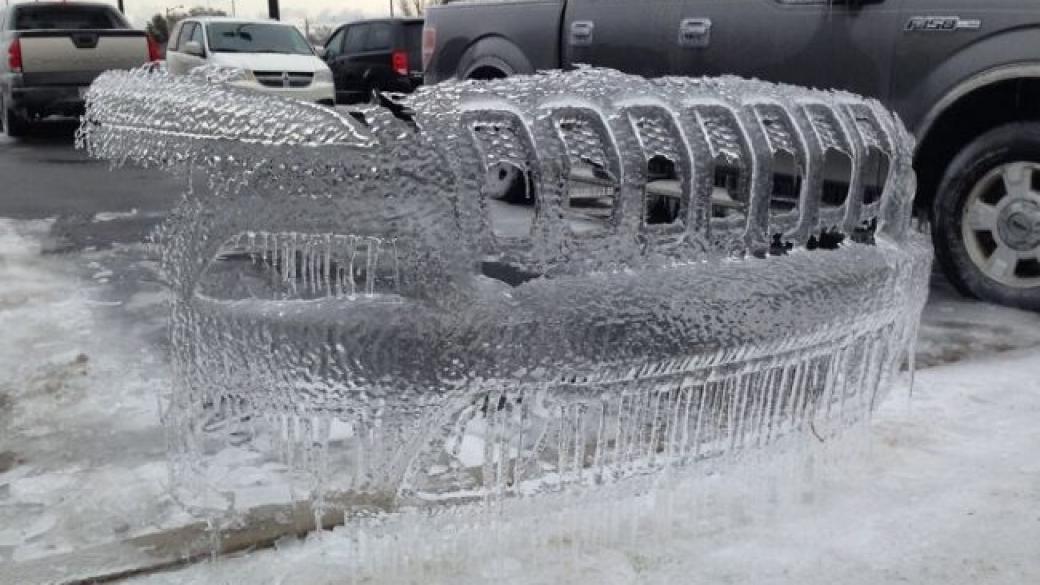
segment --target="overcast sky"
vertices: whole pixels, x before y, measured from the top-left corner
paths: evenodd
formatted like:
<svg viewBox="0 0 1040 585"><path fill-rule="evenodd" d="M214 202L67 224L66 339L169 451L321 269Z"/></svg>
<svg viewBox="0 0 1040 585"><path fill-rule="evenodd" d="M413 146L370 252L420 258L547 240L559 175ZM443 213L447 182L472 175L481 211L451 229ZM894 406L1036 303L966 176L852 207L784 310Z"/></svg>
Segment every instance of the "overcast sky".
<svg viewBox="0 0 1040 585"><path fill-rule="evenodd" d="M385 16L389 14L389 0L279 0L283 19L301 23L306 18L315 23L324 24L332 24L365 17ZM233 0L124 0L124 4L129 17L134 24L141 26L155 13L164 11L168 8L201 6L224 10L230 14ZM267 17L267 0L234 0L236 15L250 17ZM21 0L0 0L0 3L17 3ZM100 0L115 5L117 0Z"/></svg>

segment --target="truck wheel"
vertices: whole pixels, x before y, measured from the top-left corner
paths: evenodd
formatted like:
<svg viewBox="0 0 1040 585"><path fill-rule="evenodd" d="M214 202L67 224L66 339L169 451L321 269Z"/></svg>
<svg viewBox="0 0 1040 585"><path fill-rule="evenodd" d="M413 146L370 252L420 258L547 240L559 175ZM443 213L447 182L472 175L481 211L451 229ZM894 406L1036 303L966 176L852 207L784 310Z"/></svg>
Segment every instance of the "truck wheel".
<svg viewBox="0 0 1040 585"><path fill-rule="evenodd" d="M933 238L937 258L945 273L962 293L1005 305L1040 311L1040 122L1008 124L987 132L966 146L951 162L941 182L933 207L934 221Z"/></svg>
<svg viewBox="0 0 1040 585"><path fill-rule="evenodd" d="M2 124L4 133L9 137L14 138L18 138L24 136L27 132L28 122L21 117L15 112L8 108L4 100L0 97L0 124Z"/></svg>
<svg viewBox="0 0 1040 585"><path fill-rule="evenodd" d="M485 188L489 198L500 200L514 204L522 204L530 201L529 197L526 177L516 166L505 163L500 163L489 167L485 181Z"/></svg>

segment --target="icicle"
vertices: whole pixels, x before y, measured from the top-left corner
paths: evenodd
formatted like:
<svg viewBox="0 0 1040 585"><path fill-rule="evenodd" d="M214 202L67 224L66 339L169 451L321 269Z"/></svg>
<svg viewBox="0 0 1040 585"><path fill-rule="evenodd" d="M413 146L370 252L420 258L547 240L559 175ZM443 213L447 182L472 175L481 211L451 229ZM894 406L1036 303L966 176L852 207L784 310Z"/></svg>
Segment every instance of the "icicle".
<svg viewBox="0 0 1040 585"><path fill-rule="evenodd" d="M325 248L322 269L322 277L325 287L325 295L331 297L336 286L332 283L332 275L333 237L330 233L324 236Z"/></svg>
<svg viewBox="0 0 1040 585"><path fill-rule="evenodd" d="M353 299L357 297L357 287L355 279L355 274L357 269L356 262L358 252L357 248L361 239L355 236L350 236L348 249L349 261L347 273L349 285L349 289L348 298Z"/></svg>

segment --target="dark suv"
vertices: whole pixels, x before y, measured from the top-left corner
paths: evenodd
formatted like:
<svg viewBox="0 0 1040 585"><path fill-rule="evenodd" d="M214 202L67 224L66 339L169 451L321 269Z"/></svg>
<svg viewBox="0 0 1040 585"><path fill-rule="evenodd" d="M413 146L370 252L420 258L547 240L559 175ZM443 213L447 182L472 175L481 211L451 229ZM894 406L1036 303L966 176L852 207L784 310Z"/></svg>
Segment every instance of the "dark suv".
<svg viewBox="0 0 1040 585"><path fill-rule="evenodd" d="M588 64L646 76L731 74L815 87L844 89L878 98L898 113L918 139L914 162L919 184L917 202L920 217L930 217L937 258L945 272L962 292L1000 303L1040 310L1040 3L1035 0L528 0L499 2L455 2L427 10L424 52L428 84L448 79L483 79Z"/></svg>
<svg viewBox="0 0 1040 585"><path fill-rule="evenodd" d="M325 59L333 72L337 94L337 101L341 103L352 103L368 100L373 91L410 92L422 83L421 42L423 19L380 19L354 22L340 27L330 37L325 46Z"/></svg>

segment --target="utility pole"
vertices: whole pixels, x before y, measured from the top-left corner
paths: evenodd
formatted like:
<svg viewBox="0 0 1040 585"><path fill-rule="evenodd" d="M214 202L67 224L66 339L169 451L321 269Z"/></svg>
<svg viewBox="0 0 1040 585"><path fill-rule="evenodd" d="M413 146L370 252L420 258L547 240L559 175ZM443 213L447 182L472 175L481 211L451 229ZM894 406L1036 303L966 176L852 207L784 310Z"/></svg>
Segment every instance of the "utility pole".
<svg viewBox="0 0 1040 585"><path fill-rule="evenodd" d="M269 17L274 20L280 20L279 0L268 0L269 12Z"/></svg>
<svg viewBox="0 0 1040 585"><path fill-rule="evenodd" d="M125 14L124 1L125 0L118 0L117 5L118 5L118 9L120 13Z"/></svg>
<svg viewBox="0 0 1040 585"><path fill-rule="evenodd" d="M394 0L387 0L389 1L390 13L390 17L394 19L395 14L394 13Z"/></svg>

